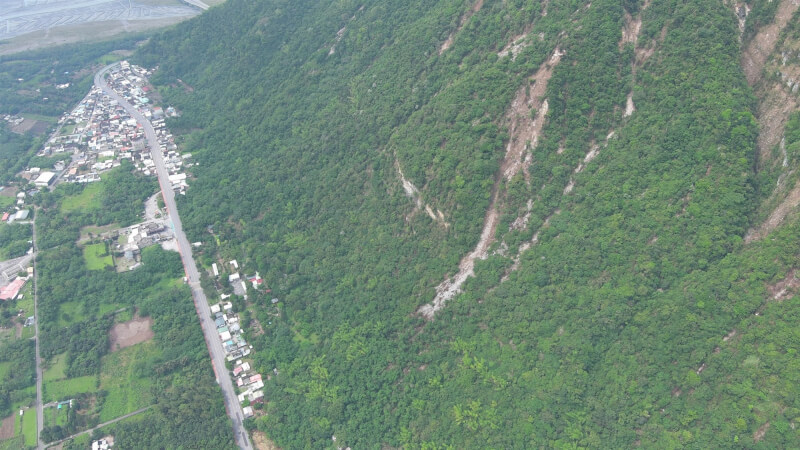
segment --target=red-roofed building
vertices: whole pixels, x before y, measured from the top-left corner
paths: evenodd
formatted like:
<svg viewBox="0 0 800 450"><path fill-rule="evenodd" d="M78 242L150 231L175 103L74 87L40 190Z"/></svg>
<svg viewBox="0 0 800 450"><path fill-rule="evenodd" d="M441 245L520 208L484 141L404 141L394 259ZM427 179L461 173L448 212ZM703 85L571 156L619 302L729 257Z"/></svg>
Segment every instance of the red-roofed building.
<svg viewBox="0 0 800 450"><path fill-rule="evenodd" d="M12 283L4 287L0 288L0 300L10 300L16 297L21 289L24 285L28 278L16 278Z"/></svg>

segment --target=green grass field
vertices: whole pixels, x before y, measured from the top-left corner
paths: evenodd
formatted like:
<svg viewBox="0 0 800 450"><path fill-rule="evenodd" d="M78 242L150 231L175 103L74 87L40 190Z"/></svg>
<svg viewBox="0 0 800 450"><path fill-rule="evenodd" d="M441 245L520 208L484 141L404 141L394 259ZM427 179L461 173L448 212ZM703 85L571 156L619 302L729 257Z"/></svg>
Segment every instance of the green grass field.
<svg viewBox="0 0 800 450"><path fill-rule="evenodd" d="M24 448L23 439L22 435L18 435L10 439L0 440L0 450L18 450Z"/></svg>
<svg viewBox="0 0 800 450"><path fill-rule="evenodd" d="M52 124L54 124L58 122L59 117L49 116L39 114L29 113L24 113L24 117L28 119L36 120L46 122Z"/></svg>
<svg viewBox="0 0 800 450"><path fill-rule="evenodd" d="M53 406L44 409L43 413L44 417L44 426L47 427L58 425L63 427L67 423L69 407L68 406L58 409L57 406Z"/></svg>
<svg viewBox="0 0 800 450"><path fill-rule="evenodd" d="M5 328L7 329L0 330L0 345L2 345L7 342L9 342L15 339L15 330L12 328Z"/></svg>
<svg viewBox="0 0 800 450"><path fill-rule="evenodd" d="M100 389L108 392L100 412L100 422L108 421L154 403L149 389L153 382L147 377L138 376L135 369L140 363L158 355L159 350L155 343L151 341L132 346L104 356L102 362Z"/></svg>
<svg viewBox="0 0 800 450"><path fill-rule="evenodd" d="M43 373L43 381L46 382L61 380L66 378L65 372L66 366L66 352L53 357L50 361L47 361L46 365L47 369Z"/></svg>
<svg viewBox="0 0 800 450"><path fill-rule="evenodd" d="M16 200L16 198L15 197L5 196L0 196L0 208L4 209L15 204Z"/></svg>
<svg viewBox="0 0 800 450"><path fill-rule="evenodd" d="M23 316L27 317L28 316L33 315L33 282L27 282L24 287L20 291L21 296L22 294L22 299L17 300L16 307L19 310L23 310L24 312Z"/></svg>
<svg viewBox="0 0 800 450"><path fill-rule="evenodd" d="M25 411L22 420L22 432L23 442L25 446L35 446L37 442L36 410L34 408L30 408Z"/></svg>
<svg viewBox="0 0 800 450"><path fill-rule="evenodd" d="M4 362L0 363L0 381L5 379L14 363L13 361L7 361L9 362Z"/></svg>
<svg viewBox="0 0 800 450"><path fill-rule="evenodd" d="M97 182L95 183L89 183L79 195L65 198L64 199L61 205L61 211L66 213L73 211L100 208L100 197L103 187L102 182Z"/></svg>
<svg viewBox="0 0 800 450"><path fill-rule="evenodd" d="M106 245L105 243L99 243L86 246L83 250L83 254L88 270L102 270L108 266L113 266L113 260L111 255L107 254Z"/></svg>
<svg viewBox="0 0 800 450"><path fill-rule="evenodd" d="M82 303L77 300L72 300L74 301L65 302L60 305L58 325L60 327L65 327L73 323L81 321L86 319L86 315Z"/></svg>
<svg viewBox="0 0 800 450"><path fill-rule="evenodd" d="M75 378L43 383L44 395L44 402L50 402L73 397L78 394L83 393L92 392L97 389L97 376L84 376Z"/></svg>

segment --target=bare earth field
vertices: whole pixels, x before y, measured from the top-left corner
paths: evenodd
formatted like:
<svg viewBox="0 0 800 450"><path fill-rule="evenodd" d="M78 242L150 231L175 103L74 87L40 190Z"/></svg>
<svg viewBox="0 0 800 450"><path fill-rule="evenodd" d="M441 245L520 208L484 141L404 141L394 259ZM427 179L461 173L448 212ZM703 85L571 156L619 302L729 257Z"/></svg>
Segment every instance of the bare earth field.
<svg viewBox="0 0 800 450"><path fill-rule="evenodd" d="M8 439L14 437L15 417L13 413L11 416L7 417L0 422L0 439Z"/></svg>
<svg viewBox="0 0 800 450"><path fill-rule="evenodd" d="M151 328L152 322L152 318L135 318L126 322L115 324L109 332L110 350L112 352L144 342L153 338L154 334Z"/></svg>

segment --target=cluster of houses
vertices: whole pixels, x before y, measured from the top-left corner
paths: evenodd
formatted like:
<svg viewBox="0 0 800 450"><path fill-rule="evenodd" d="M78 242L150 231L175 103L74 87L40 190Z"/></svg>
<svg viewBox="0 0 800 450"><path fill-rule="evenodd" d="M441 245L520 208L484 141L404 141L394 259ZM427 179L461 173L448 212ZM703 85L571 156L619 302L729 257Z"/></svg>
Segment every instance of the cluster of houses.
<svg viewBox="0 0 800 450"><path fill-rule="evenodd" d="M213 305L210 311L215 314L217 330L227 355L227 360L235 363L232 373L234 381L239 392L238 396L239 402L262 403L264 395L263 389L264 383L261 374L252 372L250 363L240 359L250 354L252 347L248 345L242 336L242 331L238 316L229 312L233 305L229 303ZM239 271L239 264L235 259L228 262L230 269L228 278L235 295L247 298L246 292L248 282L255 289L263 288L266 284L257 271L254 275L241 275ZM253 408L249 405L243 408L245 419L254 415ZM215 278L220 277L220 269L216 263L212 263L212 271ZM229 294L222 294L223 300L230 296Z"/></svg>
<svg viewBox="0 0 800 450"><path fill-rule="evenodd" d="M167 248L174 239L174 232L165 219L153 219L124 228L104 232L98 236L100 239L112 241L112 251L118 255L118 271L135 269L140 266L141 256L141 249L158 243ZM121 264L120 258L127 263Z"/></svg>
<svg viewBox="0 0 800 450"><path fill-rule="evenodd" d="M19 116L15 115L5 114L3 116L2 114L2 119L9 123L9 126L16 126L20 124L25 120L24 117Z"/></svg>
<svg viewBox="0 0 800 450"><path fill-rule="evenodd" d="M150 154L142 126L115 100L111 98L96 86L93 86L88 95L71 111L60 118L58 130L37 155L42 156L55 156L68 153L71 157L67 162L57 162L53 170L28 178L38 186L45 187L55 182L89 183L100 180L100 174L120 165L122 160L129 160L147 176L155 173L155 165ZM159 144L165 156L165 162L171 174L176 176L176 186L185 191L185 175L179 170L191 155L178 155L174 138L165 128L164 117L178 115L173 108L153 107L148 96L151 90L147 80L152 71L124 62L109 73L108 85L135 106L150 120L159 138Z"/></svg>
<svg viewBox="0 0 800 450"><path fill-rule="evenodd" d="M245 341L238 315L232 312L233 307L231 302L226 303L219 303L211 306L211 311L214 316L216 329L223 346L228 361L235 363L232 373L237 387L239 391L238 398L240 402L263 402L263 386L262 375L251 371L250 362L244 362L240 359L250 354L252 347ZM254 414L251 406L243 408L244 417L249 417Z"/></svg>
<svg viewBox="0 0 800 450"><path fill-rule="evenodd" d="M152 90L148 84L148 78L152 72L137 66L130 64L126 61L122 61L117 70L112 70L107 81L109 86L137 108L151 123L156 133L160 149L164 157L165 168L167 169L172 188L184 195L187 187L186 175L183 171L183 167L188 166L187 161L191 158L191 154L180 155L173 136L165 126L165 117L177 116L177 112L171 106L166 109L152 105L148 96ZM149 159L144 160L142 170L148 175L154 171L154 163Z"/></svg>

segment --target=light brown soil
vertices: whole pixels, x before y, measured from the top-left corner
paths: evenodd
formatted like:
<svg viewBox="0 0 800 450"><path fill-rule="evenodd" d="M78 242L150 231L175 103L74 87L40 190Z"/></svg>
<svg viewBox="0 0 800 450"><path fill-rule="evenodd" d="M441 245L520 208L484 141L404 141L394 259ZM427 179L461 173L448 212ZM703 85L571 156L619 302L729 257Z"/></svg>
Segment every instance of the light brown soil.
<svg viewBox="0 0 800 450"><path fill-rule="evenodd" d="M135 318L126 322L115 324L109 332L110 351L112 352L144 342L153 338L154 334L151 328L152 322L151 317L145 318Z"/></svg>
<svg viewBox="0 0 800 450"><path fill-rule="evenodd" d="M797 292L800 287L800 280L797 276L797 270L792 270L784 279L772 285L766 286L772 300L775 300L779 302L791 297Z"/></svg>
<svg viewBox="0 0 800 450"><path fill-rule="evenodd" d="M759 428L754 434L754 442L757 443L762 440L768 430L770 426L770 422L767 422Z"/></svg>
<svg viewBox="0 0 800 450"><path fill-rule="evenodd" d="M39 121L33 119L25 118L22 122L12 127L11 131L15 133L22 134L27 132L34 128L38 123Z"/></svg>
<svg viewBox="0 0 800 450"><path fill-rule="evenodd" d="M752 85L761 80L764 66L770 54L773 52L782 31L790 21L794 13L800 5L800 1L796 0L780 0L780 4L777 9L773 23L762 28L747 46L743 53L741 63L748 82Z"/></svg>
<svg viewBox="0 0 800 450"><path fill-rule="evenodd" d="M0 439L9 439L14 437L15 416L13 414L3 419L0 423Z"/></svg>
<svg viewBox="0 0 800 450"><path fill-rule="evenodd" d="M627 43L631 43L636 46L641 28L642 19L640 14L635 17L631 16L627 11L624 14L624 22L622 30L622 36L620 41L618 44L620 51Z"/></svg>
<svg viewBox="0 0 800 450"><path fill-rule="evenodd" d="M529 81L529 82L518 89L509 111L506 116L510 124L509 133L511 137L507 146L506 153L500 169L503 176L507 181L514 177L522 166L526 152L536 147L548 110L548 104L544 96L546 92L548 82L555 68L564 54L557 47L550 59L543 64ZM531 118L531 111L536 111L536 118Z"/></svg>
<svg viewBox="0 0 800 450"><path fill-rule="evenodd" d="M23 330L23 326L22 324L17 322L16 324L15 322L15 339L20 339L22 335Z"/></svg>
<svg viewBox="0 0 800 450"><path fill-rule="evenodd" d="M768 89L765 96L759 106L758 116L760 131L757 141L759 153L759 166L763 167L769 163L772 149L778 144L783 136L784 129L791 113L797 110L798 106L796 98L784 89L783 85L777 83Z"/></svg>
<svg viewBox="0 0 800 450"><path fill-rule="evenodd" d="M260 431L253 431L251 437L252 435L252 440L256 449L261 450L281 450L274 443L267 438L266 434Z"/></svg>
<svg viewBox="0 0 800 450"><path fill-rule="evenodd" d="M791 190L787 196L770 215L766 221L762 223L759 227L749 230L744 239L744 243L749 243L763 238L782 223L786 217L800 205L800 182Z"/></svg>
<svg viewBox="0 0 800 450"><path fill-rule="evenodd" d="M475 249L461 260L458 273L451 278L446 279L436 287L436 295L431 303L422 306L417 312L429 319L449 300L461 291L461 285L470 277L474 275L475 260L487 258L489 248L495 241L496 228L499 221L499 208L502 194L499 187L501 181L513 178L523 166L525 153L535 147L542 128L547 110L547 102L544 97L549 79L563 54L557 46L549 60L542 64L530 81L532 84L523 85L517 92L506 118L510 122L509 131L511 137L492 190L490 203L485 216L481 235ZM531 111L537 110L536 118L531 120Z"/></svg>
<svg viewBox="0 0 800 450"><path fill-rule="evenodd" d="M424 210L426 213L432 220L447 229L450 225L445 219L444 215L438 208L435 213L430 205L424 203L417 187L412 183L406 179L399 164L399 162L395 157L395 167L397 171L404 190L407 196L411 198L415 205L415 209L410 214L406 216L406 221L410 221L413 216L420 210Z"/></svg>
<svg viewBox="0 0 800 450"><path fill-rule="evenodd" d="M0 190L0 196L11 197L15 197L19 189L15 186L5 187L1 192Z"/></svg>

